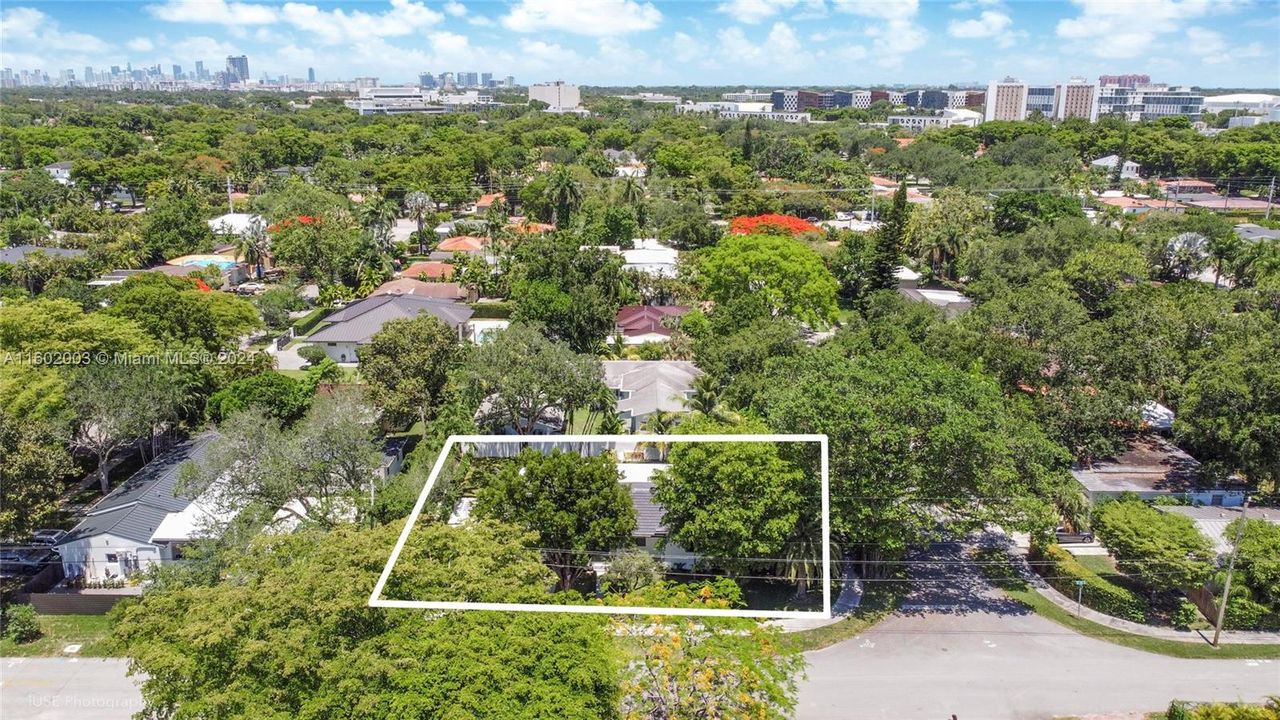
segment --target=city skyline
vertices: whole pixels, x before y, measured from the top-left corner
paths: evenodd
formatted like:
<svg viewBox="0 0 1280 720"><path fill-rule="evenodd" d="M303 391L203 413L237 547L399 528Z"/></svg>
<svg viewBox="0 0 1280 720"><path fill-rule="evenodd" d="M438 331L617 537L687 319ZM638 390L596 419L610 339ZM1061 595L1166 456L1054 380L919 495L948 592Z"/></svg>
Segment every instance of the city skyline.
<svg viewBox="0 0 1280 720"><path fill-rule="evenodd" d="M831 0L733 0L696 4L607 0L570 5L543 0L519 0L513 3L342 2L273 4L214 0L166 0L152 3L28 3L7 7L0 16L0 66L19 71L40 69L56 79L62 71L123 66L191 69L197 61L215 73L229 56L248 55L253 78L306 78L312 69L319 81L374 76L386 84L415 82L422 71L438 74L468 68L502 78L514 67L524 83L563 77L587 85L919 85L983 82L1007 73L1032 83L1061 81L1073 76L1142 73L1158 81L1207 87L1280 87L1280 51L1274 42L1280 20L1271 1L1212 3L1201 0L1146 0L1119 5L1098 0L1028 3L969 0L950 2Z"/></svg>

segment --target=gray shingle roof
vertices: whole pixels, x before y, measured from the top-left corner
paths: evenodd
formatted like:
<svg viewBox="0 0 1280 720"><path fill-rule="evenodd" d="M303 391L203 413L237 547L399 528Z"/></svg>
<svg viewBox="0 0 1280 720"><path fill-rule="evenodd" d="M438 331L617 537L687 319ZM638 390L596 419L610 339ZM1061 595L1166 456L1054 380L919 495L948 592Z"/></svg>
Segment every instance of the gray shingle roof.
<svg viewBox="0 0 1280 720"><path fill-rule="evenodd" d="M652 499L653 482L636 482L627 484L637 519L637 526L633 536L638 537L654 537L666 534L666 529L662 522L663 509Z"/></svg>
<svg viewBox="0 0 1280 720"><path fill-rule="evenodd" d="M380 295L365 298L334 313L325 318L326 326L311 334L308 339L312 342L344 342L367 343L389 319L412 318L424 312L439 318L455 330L473 315L473 309L452 302L431 298L401 295Z"/></svg>
<svg viewBox="0 0 1280 720"><path fill-rule="evenodd" d="M91 508L86 517L61 540L59 544L107 533L144 543L148 542L161 521L169 512L182 512L193 500L174 493L181 474L181 466L188 461L201 462L206 455L209 443L218 437L217 432L210 432L184 442L145 466Z"/></svg>
<svg viewBox="0 0 1280 720"><path fill-rule="evenodd" d="M84 255L86 251L79 249L56 248L50 247L40 247L28 244L0 248L0 263L15 264L22 261L28 254L35 252L41 252L50 257L75 257Z"/></svg>
<svg viewBox="0 0 1280 720"><path fill-rule="evenodd" d="M692 390L693 379L703 373L690 361L627 361L603 361L605 382L608 387L625 395L618 400L617 407L619 412L629 412L634 417L643 417L660 409L671 412L682 410L684 400Z"/></svg>

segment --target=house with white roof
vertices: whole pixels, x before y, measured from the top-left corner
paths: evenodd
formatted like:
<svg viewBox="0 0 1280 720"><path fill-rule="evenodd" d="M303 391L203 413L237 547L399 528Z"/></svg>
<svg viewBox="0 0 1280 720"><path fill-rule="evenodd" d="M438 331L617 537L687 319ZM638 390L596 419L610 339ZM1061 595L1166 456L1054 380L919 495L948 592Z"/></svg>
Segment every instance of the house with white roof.
<svg viewBox="0 0 1280 720"><path fill-rule="evenodd" d="M1140 173L1141 168L1140 164L1126 158L1122 166L1120 175L1121 179L1142 180ZM1091 163L1091 167L1102 168L1109 173L1114 173L1116 166L1120 161L1120 157L1116 154L1113 154L1095 159Z"/></svg>
<svg viewBox="0 0 1280 720"><path fill-rule="evenodd" d="M227 213L206 221L214 234L220 236L244 236L254 224L259 224L265 229L265 222L261 216L249 213Z"/></svg>
<svg viewBox="0 0 1280 720"><path fill-rule="evenodd" d="M617 409L622 422L629 432L637 433L646 419L657 411L678 412L685 409L684 402L692 396L694 379L703 373L690 361L644 361L614 360L602 362L605 384L617 395Z"/></svg>

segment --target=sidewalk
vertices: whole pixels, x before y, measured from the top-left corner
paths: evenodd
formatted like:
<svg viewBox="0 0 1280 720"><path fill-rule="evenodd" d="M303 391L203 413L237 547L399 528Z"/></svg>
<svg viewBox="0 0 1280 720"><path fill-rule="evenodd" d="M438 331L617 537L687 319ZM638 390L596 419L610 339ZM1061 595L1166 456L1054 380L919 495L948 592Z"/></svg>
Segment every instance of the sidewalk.
<svg viewBox="0 0 1280 720"><path fill-rule="evenodd" d="M860 578L851 577L841 580L839 595L833 603L831 618L798 619L786 619L768 621L778 626L786 633L815 629L836 623L840 621L853 610L859 607L863 590Z"/></svg>
<svg viewBox="0 0 1280 720"><path fill-rule="evenodd" d="M1079 609L1078 616L1099 624L1132 634L1167 640L1186 642L1210 642L1207 631L1180 630L1169 627L1152 626L1125 620L1108 615L1082 605ZM1032 570L1026 560L1026 551L1021 548L1010 548L1010 556L1013 563L1025 580L1044 597L1073 615L1077 613L1077 603L1051 586ZM1222 631L1221 642L1228 644L1280 644L1280 632L1246 631Z"/></svg>

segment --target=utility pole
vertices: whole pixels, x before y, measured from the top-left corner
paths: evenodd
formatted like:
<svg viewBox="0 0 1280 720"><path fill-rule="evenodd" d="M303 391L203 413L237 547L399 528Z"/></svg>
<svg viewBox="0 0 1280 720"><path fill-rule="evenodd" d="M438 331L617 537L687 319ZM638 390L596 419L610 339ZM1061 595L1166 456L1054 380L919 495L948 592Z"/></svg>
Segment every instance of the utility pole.
<svg viewBox="0 0 1280 720"><path fill-rule="evenodd" d="M1221 604L1219 605L1212 644L1216 648L1219 644L1219 637L1224 623L1225 613L1227 607L1235 563L1241 538L1246 521L1249 498L1246 496L1241 512L1226 575Z"/></svg>
<svg viewBox="0 0 1280 720"><path fill-rule="evenodd" d="M232 198L232 185L231 178L228 176L226 179L226 188L228 201L229 213L234 213L234 206Z"/></svg>
<svg viewBox="0 0 1280 720"><path fill-rule="evenodd" d="M1273 175L1270 182L1270 187L1268 197L1268 202L1265 217L1266 220L1270 220L1271 211L1275 192L1276 181L1276 177Z"/></svg>

